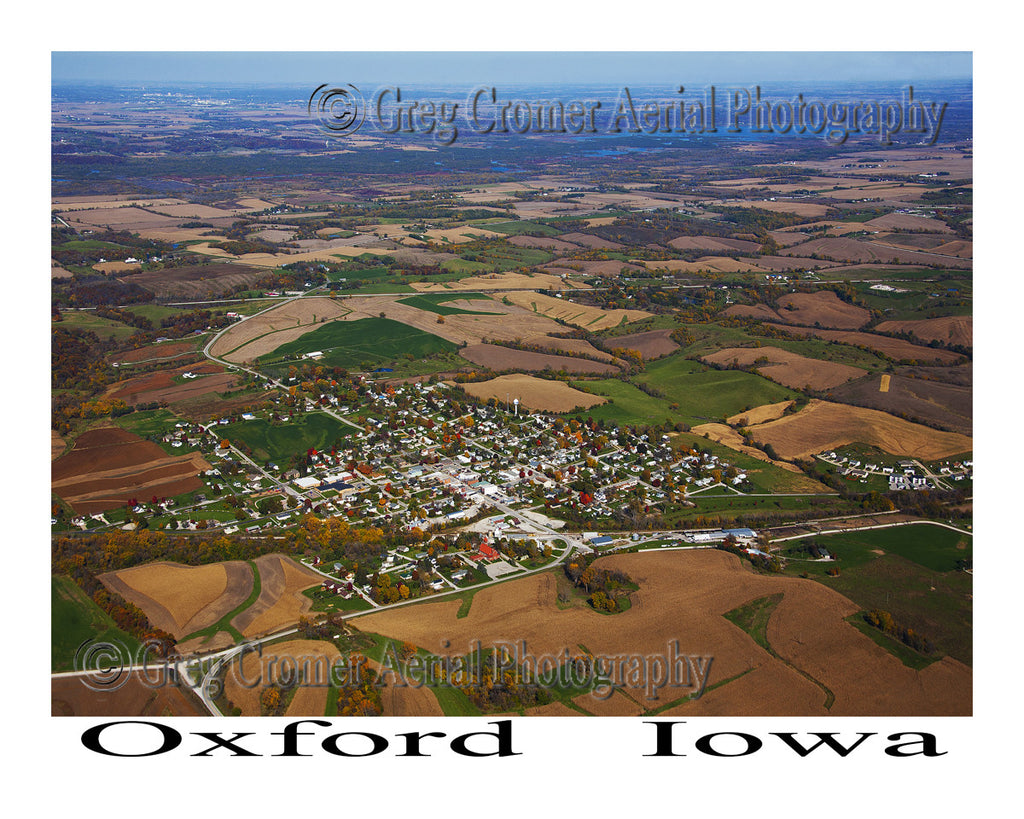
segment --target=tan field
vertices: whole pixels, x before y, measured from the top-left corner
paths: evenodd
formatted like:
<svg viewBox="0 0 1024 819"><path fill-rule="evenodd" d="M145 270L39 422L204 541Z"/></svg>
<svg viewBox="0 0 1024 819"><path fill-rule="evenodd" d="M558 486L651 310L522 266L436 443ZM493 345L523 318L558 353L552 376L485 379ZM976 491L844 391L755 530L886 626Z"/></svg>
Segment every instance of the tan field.
<svg viewBox="0 0 1024 819"><path fill-rule="evenodd" d="M498 398L505 400L506 396L520 399L520 406L532 409L554 412L567 412L579 407L587 408L606 402L605 398L584 393L558 381L550 381L526 375L505 375L488 381L465 383L461 385L466 392L481 399Z"/></svg>
<svg viewBox="0 0 1024 819"><path fill-rule="evenodd" d="M140 270L141 268L141 263L129 263L118 261L110 262L98 263L92 266L93 269L104 274L117 273Z"/></svg>
<svg viewBox="0 0 1024 819"><path fill-rule="evenodd" d="M234 662L225 674L225 695L232 704L241 709L243 716L261 716L260 697L266 687L294 672L305 673L309 683L327 682L331 667L342 660L342 655L332 643L326 641L296 639L272 645L264 649L261 655L254 652L246 652L239 667L238 661ZM323 717L327 705L328 685L308 684L299 686L286 712L287 717Z"/></svg>
<svg viewBox="0 0 1024 819"><path fill-rule="evenodd" d="M961 359L961 355L947 350L935 349L913 344L904 340L866 332L824 330L783 325L780 329L794 335L803 336L810 336L867 348L881 353L886 356L895 360L913 360L919 362L932 362L951 365Z"/></svg>
<svg viewBox="0 0 1024 819"><path fill-rule="evenodd" d="M631 322L653 315L643 310L605 310L601 308L572 303L569 299L560 299L536 293L529 293L521 291L511 291L506 293L498 293L495 297L507 298L515 304L533 311L585 329L596 330L617 326L624 321Z"/></svg>
<svg viewBox="0 0 1024 819"><path fill-rule="evenodd" d="M310 610L313 601L301 594L303 590L319 585L322 581L322 576L302 566L286 556L274 554L260 556L255 561L260 574L261 587L260 594L256 601L232 620L231 624L247 638L265 635L297 622L298 618Z"/></svg>
<svg viewBox="0 0 1024 819"><path fill-rule="evenodd" d="M377 247L333 246L327 250L319 250L291 253L252 253L235 256L220 248L211 247L208 241L189 247L190 251L258 267L267 267L272 268L299 262L318 261L337 262L340 257L355 257L365 253L376 255L385 255L391 253L389 249Z"/></svg>
<svg viewBox="0 0 1024 819"><path fill-rule="evenodd" d="M210 351L214 355L236 363L254 360L258 357L272 351L282 344L300 337L320 324L324 319L331 320L345 316L350 311L339 302L329 298L295 299L234 324L215 342Z"/></svg>
<svg viewBox="0 0 1024 819"><path fill-rule="evenodd" d="M888 321L880 323L876 329L880 332L896 332L907 331L911 332L918 338L926 342L934 340L944 344L955 344L969 347L973 347L973 322L971 316L954 316L916 320Z"/></svg>
<svg viewBox="0 0 1024 819"><path fill-rule="evenodd" d="M854 330L864 325L870 318L869 311L842 301L831 290L812 293L793 293L780 297L777 301L778 313L787 323L812 326L819 324L823 327Z"/></svg>
<svg viewBox="0 0 1024 819"><path fill-rule="evenodd" d="M565 281L558 276L538 273L528 274L506 272L467 277L456 281L439 283L413 282L409 285L420 292L442 292L455 290L470 291L489 291L514 289L531 290L542 289L557 290L590 289L587 285Z"/></svg>
<svg viewBox="0 0 1024 819"><path fill-rule="evenodd" d="M555 603L555 575L543 573L477 592L467 617L457 620L458 602L438 602L361 615L355 621L360 628L430 648L447 639L457 654L477 639L484 644L525 641L528 656L560 655L565 648L575 654L582 643L596 656L667 655L672 641L678 641L680 654L714 657L702 698L675 706L673 714L830 715L950 715L971 713L972 671L965 665L947 658L919 672L908 668L843 619L858 610L849 600L817 582L750 573L735 556L716 550L619 555L601 559L596 567L623 569L641 585L628 611L610 617L581 607L560 610ZM628 687L605 701L587 703L594 698L580 697L575 702L593 713L628 715L676 701L694 690L681 684L662 688L657 699L649 699L642 687ZM768 622L769 642L782 659L773 657L722 615L742 604L778 592L785 595ZM832 690L836 701L827 712L822 685Z"/></svg>
<svg viewBox="0 0 1024 819"><path fill-rule="evenodd" d="M640 261L650 270L666 270L676 272L745 272L749 271L758 272L772 272L769 268L757 266L752 259L734 259L730 257L721 257L707 256L691 262L682 260Z"/></svg>
<svg viewBox="0 0 1024 819"><path fill-rule="evenodd" d="M809 388L816 390L827 390L864 375L866 371L860 368L833 362L810 358L771 346L753 348L727 348L710 355L703 356L703 360L714 364L748 366L753 365L756 372L785 386L795 389ZM757 364L760 359L767 359L767 363Z"/></svg>
<svg viewBox="0 0 1024 819"><path fill-rule="evenodd" d="M941 431L906 421L881 411L815 400L811 400L804 409L794 414L749 428L755 440L771 445L782 459L805 458L818 453L856 442L875 446L897 456L933 460L969 452L973 449L972 438L961 434Z"/></svg>
<svg viewBox="0 0 1024 819"><path fill-rule="evenodd" d="M763 423L767 421L782 417L786 409L793 404L793 401L785 401L776 403L759 406L733 416L726 419L728 424L744 426Z"/></svg>
<svg viewBox="0 0 1024 819"><path fill-rule="evenodd" d="M250 567L242 560L195 567L166 562L150 564L99 576L103 583L143 610L154 625L172 634L178 639L215 623L245 600L253 589L253 576Z"/></svg>

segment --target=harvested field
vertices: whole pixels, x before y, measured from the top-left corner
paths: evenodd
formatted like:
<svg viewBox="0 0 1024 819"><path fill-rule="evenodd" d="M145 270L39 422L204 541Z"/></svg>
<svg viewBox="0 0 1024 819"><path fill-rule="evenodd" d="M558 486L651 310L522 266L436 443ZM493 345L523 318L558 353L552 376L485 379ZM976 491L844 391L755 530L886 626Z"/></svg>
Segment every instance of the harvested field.
<svg viewBox="0 0 1024 819"><path fill-rule="evenodd" d="M121 273L132 271L137 271L141 269L141 263L129 263L117 261L98 263L92 266L93 269L104 274Z"/></svg>
<svg viewBox="0 0 1024 819"><path fill-rule="evenodd" d="M564 241L590 249L621 249L623 245L600 238L601 237L575 232L560 235L558 238Z"/></svg>
<svg viewBox="0 0 1024 819"><path fill-rule="evenodd" d="M572 388L562 382L545 380L526 375L505 375L488 381L465 383L461 385L466 392L484 400L491 398L505 400L506 396L519 399L521 406L531 409L553 412L568 412L578 407L587 408L606 402L605 398L588 394Z"/></svg>
<svg viewBox="0 0 1024 819"><path fill-rule="evenodd" d="M788 323L811 326L818 325L828 328L845 329L856 329L864 325L870 318L869 311L842 301L831 290L812 293L795 293L784 295L777 300L778 313Z"/></svg>
<svg viewBox="0 0 1024 819"><path fill-rule="evenodd" d="M255 562L260 573L261 591L256 601L232 620L231 624L247 638L268 634L294 623L311 608L312 601L300 593L304 590L322 583L322 577L285 556L277 554L259 556Z"/></svg>
<svg viewBox="0 0 1024 819"><path fill-rule="evenodd" d="M869 349L897 361L915 361L924 363L951 364L961 359L961 355L953 352L916 345L904 340L866 332L824 330L783 325L779 328L795 336L812 337L848 344Z"/></svg>
<svg viewBox="0 0 1024 819"><path fill-rule="evenodd" d="M832 394L836 400L868 407L914 419L927 425L971 435L973 430L973 391L970 385L944 383L929 374L908 367L899 369L896 373L883 375L880 383L878 376L869 376L836 388ZM916 373L919 377L909 377L903 373Z"/></svg>
<svg viewBox="0 0 1024 819"><path fill-rule="evenodd" d="M154 668L144 672L133 673L126 683L115 690L104 690L96 691L86 686L80 677L52 677L50 685L51 691L51 716L104 717L196 717L208 715L199 702L183 687L162 679L162 670Z"/></svg>
<svg viewBox="0 0 1024 819"><path fill-rule="evenodd" d="M969 348L973 346L973 324L971 316L952 316L936 318L915 320L887 321L881 323L875 328L878 332L889 333L909 332L924 342L937 341L943 344L960 345Z"/></svg>
<svg viewBox="0 0 1024 819"><path fill-rule="evenodd" d="M604 261L571 259L561 262L555 261L545 265L539 269L557 276L583 274L589 276L617 277L624 270L634 274L645 270L642 266L613 259Z"/></svg>
<svg viewBox="0 0 1024 819"><path fill-rule="evenodd" d="M221 365L210 363L189 365L167 370L163 370L115 383L107 390L106 397L124 400L129 405L147 404L153 402L173 403L216 393L228 392L237 385L239 378L237 374L225 372ZM174 380L189 372L198 376L178 383Z"/></svg>
<svg viewBox="0 0 1024 819"><path fill-rule="evenodd" d="M760 201L728 200L717 204L728 207L745 207L782 213L790 213L803 217L814 219L824 217L829 210L829 206L800 201L790 201L782 200L772 201L764 200ZM715 204L708 205L713 209Z"/></svg>
<svg viewBox="0 0 1024 819"><path fill-rule="evenodd" d="M148 271L120 277L121 281L138 285L152 292L159 299L174 299L189 300L218 297L231 293L236 286L251 287L265 271L239 264L215 264L195 265Z"/></svg>
<svg viewBox="0 0 1024 819"><path fill-rule="evenodd" d="M77 228L93 229L107 227L115 230L124 229L134 232L147 228L164 228L177 227L183 219L148 212L137 207L113 207L63 212L67 222Z"/></svg>
<svg viewBox="0 0 1024 819"><path fill-rule="evenodd" d="M749 253L758 251L762 248L759 243L744 240L703 236L681 236L668 242L670 246L678 250L689 250L714 251L719 254L729 255L739 253Z"/></svg>
<svg viewBox="0 0 1024 819"><path fill-rule="evenodd" d="M71 450L51 463L51 490L81 514L91 514L124 505L131 498L147 499L152 496L165 497L196 490L204 486L197 474L211 467L199 453L180 456L168 456L159 446L123 429L112 427L104 427L86 432L79 436Z"/></svg>
<svg viewBox="0 0 1024 819"><path fill-rule="evenodd" d="M194 567L168 562L153 563L98 576L104 585L144 611L154 626L170 633L177 639L209 627L243 603L252 591L254 579L250 566L243 561L230 561Z"/></svg>
<svg viewBox="0 0 1024 819"><path fill-rule="evenodd" d="M533 290L541 289L556 290L590 289L584 285L563 281L560 277L541 273L526 274L510 273L494 273L463 278L456 281L431 283L425 282L411 282L410 286L421 292L435 292L481 290L489 291L514 289Z"/></svg>
<svg viewBox="0 0 1024 819"><path fill-rule="evenodd" d="M621 347L625 349L633 350L641 354L645 360L652 360L670 354L680 347L670 337L672 329L661 329L608 338L606 342L613 348Z"/></svg>
<svg viewBox="0 0 1024 819"><path fill-rule="evenodd" d="M826 390L862 376L867 372L863 369L834 362L810 358L772 346L764 346L755 348L727 348L702 357L705 362L725 366L733 364L743 367L752 367L758 373L779 383L794 389L810 388L814 390ZM768 361L759 364L764 358Z"/></svg>
<svg viewBox="0 0 1024 819"><path fill-rule="evenodd" d="M973 450L972 438L958 433L944 432L906 421L881 411L816 400L812 400L803 410L780 419L751 427L750 431L756 441L771 445L782 459L802 458L857 442L875 446L897 456L930 460L937 460Z"/></svg>
<svg viewBox="0 0 1024 819"><path fill-rule="evenodd" d="M918 672L908 668L843 619L858 610L850 601L825 586L803 580L750 573L735 556L713 549L687 552L652 552L601 558L594 567L624 570L641 585L629 610L608 618L582 606L561 610L555 603L555 576L547 572L477 592L468 616L457 620L455 603L429 603L359 616L356 622L363 629L426 646L437 645L443 637L459 648L479 639L484 644L525 641L529 655L556 655L584 644L594 655L610 657L625 654L665 655L676 640L681 654L714 656L702 698L676 707L673 714L699 713L744 714L767 716L819 715L826 713L824 685L836 695L829 715L950 715L971 713L972 672L958 661L944 660ZM750 601L779 592L784 596L768 622L769 640L781 659L772 656L722 615ZM664 687L652 700L642 688L626 688L629 698L618 694L602 703L601 714L637 714L637 702L651 709L693 693L693 686ZM776 687L750 694L759 678Z"/></svg>
<svg viewBox="0 0 1024 819"><path fill-rule="evenodd" d="M795 474L803 475L803 471L793 464L784 461L774 460L761 450L755 447L747 445L738 431L730 426L718 423L708 423L692 427L691 432L702 436L706 434L708 438L759 460L772 464ZM798 491L805 490L809 492L822 491L826 488L817 482L807 477L806 483L800 481L801 487L793 490ZM741 414L739 418L746 417L746 414Z"/></svg>
<svg viewBox="0 0 1024 819"><path fill-rule="evenodd" d="M264 689L273 683L295 673L306 676L309 684L299 686L286 712L287 717L323 717L326 707L329 690L328 683L331 667L342 662L342 656L334 644L326 641L297 639L275 644L267 648L259 655L254 652L247 652L241 661L241 668L236 659L225 675L225 696L233 706L240 708L243 716L261 716L260 697Z"/></svg>
<svg viewBox="0 0 1024 819"><path fill-rule="evenodd" d="M944 222L934 218L896 213L890 213L862 223L863 228L878 231L906 231L942 233L947 234L952 233L952 229Z"/></svg>
<svg viewBox="0 0 1024 819"><path fill-rule="evenodd" d="M476 364L497 371L511 369L530 371L538 371L549 369L555 371L564 370L571 373L590 373L605 374L619 372L619 368L611 364L597 362L575 357L552 355L514 349L492 344L478 344L468 346L459 351L460 356Z"/></svg>
<svg viewBox="0 0 1024 819"><path fill-rule="evenodd" d="M760 260L750 259L707 256L691 262L678 260L642 261L648 270L666 270L674 272L687 272L691 273L708 272L769 272L769 268L760 266L754 262Z"/></svg>
<svg viewBox="0 0 1024 819"><path fill-rule="evenodd" d="M567 299L560 299L540 294L519 291L496 294L522 307L585 329L596 330L617 326L624 321L631 322L653 315L645 311L619 309L611 310L573 303Z"/></svg>
<svg viewBox="0 0 1024 819"><path fill-rule="evenodd" d="M780 255L809 256L814 254L834 261L854 263L928 264L938 264L950 267L970 269L972 265L971 260L927 252L897 249L865 240L841 237L829 237L812 240L780 251Z"/></svg>
<svg viewBox="0 0 1024 819"><path fill-rule="evenodd" d="M776 403L759 406L738 414L726 419L728 424L744 426L763 423L783 416L786 409L793 404L793 401L784 401Z"/></svg>
<svg viewBox="0 0 1024 819"><path fill-rule="evenodd" d="M197 352L197 341L191 341L172 342L155 345L149 345L115 355L118 363L137 363L168 359Z"/></svg>
<svg viewBox="0 0 1024 819"><path fill-rule="evenodd" d="M334 299L324 298L293 299L234 324L219 336L210 349L210 354L235 363L250 362L262 355L270 353L282 344L300 337L316 327L324 320L332 320L345 316L350 310Z"/></svg>
<svg viewBox="0 0 1024 819"><path fill-rule="evenodd" d="M973 242L934 234L912 234L886 233L872 236L873 243L900 248L914 250L926 250L933 253L969 259L973 257Z"/></svg>

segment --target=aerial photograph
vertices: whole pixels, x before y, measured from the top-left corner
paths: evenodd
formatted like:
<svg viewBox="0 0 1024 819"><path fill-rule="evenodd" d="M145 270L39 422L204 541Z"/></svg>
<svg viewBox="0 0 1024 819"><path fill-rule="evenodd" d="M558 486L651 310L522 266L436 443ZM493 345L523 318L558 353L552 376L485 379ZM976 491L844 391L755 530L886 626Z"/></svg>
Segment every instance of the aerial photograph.
<svg viewBox="0 0 1024 819"><path fill-rule="evenodd" d="M50 95L50 716L128 719L236 717L428 717L444 731L445 718L613 717L691 719L716 717L969 717L973 712L973 81L971 52L514 53L52 52Z"/></svg>

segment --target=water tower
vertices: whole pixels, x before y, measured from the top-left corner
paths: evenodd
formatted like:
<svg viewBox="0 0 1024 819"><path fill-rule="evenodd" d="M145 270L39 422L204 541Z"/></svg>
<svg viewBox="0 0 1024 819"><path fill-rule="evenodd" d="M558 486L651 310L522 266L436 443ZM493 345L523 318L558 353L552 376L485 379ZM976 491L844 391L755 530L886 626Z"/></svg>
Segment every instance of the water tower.
<svg viewBox="0 0 1024 819"><path fill-rule="evenodd" d="M513 399L513 403L515 411L515 416L518 417L518 409L519 399L517 398Z"/></svg>

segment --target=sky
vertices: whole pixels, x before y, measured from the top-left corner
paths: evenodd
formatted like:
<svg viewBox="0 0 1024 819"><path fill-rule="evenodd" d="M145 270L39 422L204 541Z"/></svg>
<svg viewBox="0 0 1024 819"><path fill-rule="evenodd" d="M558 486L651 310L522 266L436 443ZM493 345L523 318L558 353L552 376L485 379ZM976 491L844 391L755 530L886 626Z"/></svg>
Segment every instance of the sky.
<svg viewBox="0 0 1024 819"><path fill-rule="evenodd" d="M51 63L53 83L80 81L107 83L199 82L274 84L302 84L340 79L353 82L400 83L560 82L591 83L691 82L696 83L810 81L888 81L896 83L968 79L972 76L972 52L829 52L785 51L741 52L611 52L521 51L489 52L442 51L400 52L226 52L204 51L176 52L81 52L53 51Z"/></svg>

